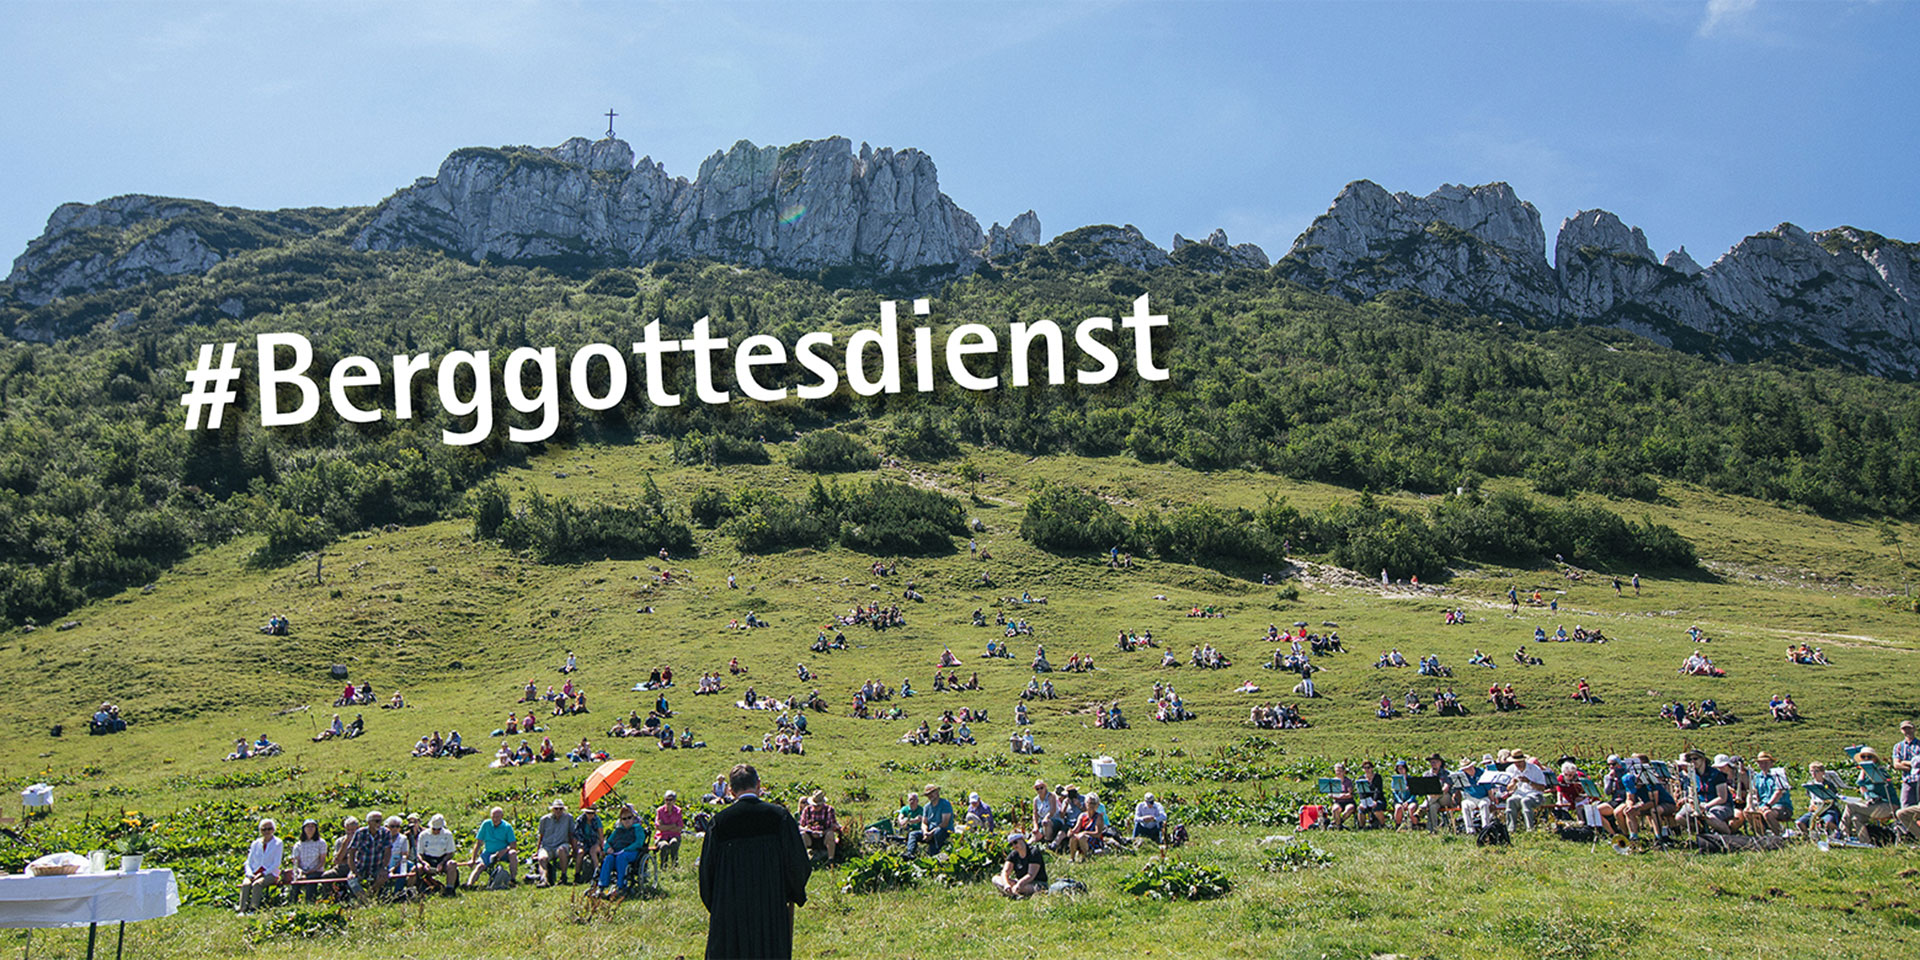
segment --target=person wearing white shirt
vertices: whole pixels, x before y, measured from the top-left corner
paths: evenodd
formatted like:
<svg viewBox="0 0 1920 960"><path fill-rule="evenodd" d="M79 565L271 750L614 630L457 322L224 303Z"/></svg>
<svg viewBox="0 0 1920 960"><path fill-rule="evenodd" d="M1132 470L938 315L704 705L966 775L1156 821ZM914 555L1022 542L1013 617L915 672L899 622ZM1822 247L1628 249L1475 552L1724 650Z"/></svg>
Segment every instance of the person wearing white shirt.
<svg viewBox="0 0 1920 960"><path fill-rule="evenodd" d="M1145 794L1142 801L1136 805L1132 836L1136 838L1145 837L1158 844L1162 842L1162 832L1166 819L1166 813L1163 807L1151 792Z"/></svg>
<svg viewBox="0 0 1920 960"><path fill-rule="evenodd" d="M302 824L299 836L293 846L293 881L321 879L330 866L329 845L321 838L318 823L315 819L307 819ZM317 895L319 885L309 884L301 888L310 901Z"/></svg>
<svg viewBox="0 0 1920 960"><path fill-rule="evenodd" d="M447 829L443 815L435 814L428 820L428 828L417 836L415 852L422 872L439 872L445 875L445 893L452 894L458 887L458 866L453 857L457 848L453 832Z"/></svg>
<svg viewBox="0 0 1920 960"><path fill-rule="evenodd" d="M249 847L241 888L238 912L249 913L264 903L265 897L271 886L280 882L284 855L282 842L276 835L276 824L271 818L260 821L260 836L252 841Z"/></svg>
<svg viewBox="0 0 1920 960"><path fill-rule="evenodd" d="M1510 832L1519 830L1522 823L1530 831L1534 825L1534 811L1547 802L1549 796L1526 768L1538 766L1524 760L1516 760L1509 768L1512 778L1509 784L1509 793L1506 803L1506 821Z"/></svg>

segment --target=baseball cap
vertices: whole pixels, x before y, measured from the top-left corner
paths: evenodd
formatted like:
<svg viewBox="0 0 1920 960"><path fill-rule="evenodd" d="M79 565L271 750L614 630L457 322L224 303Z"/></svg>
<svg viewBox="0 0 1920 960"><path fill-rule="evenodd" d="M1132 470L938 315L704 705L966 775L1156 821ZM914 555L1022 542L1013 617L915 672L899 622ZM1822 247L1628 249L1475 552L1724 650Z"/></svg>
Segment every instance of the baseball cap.
<svg viewBox="0 0 1920 960"><path fill-rule="evenodd" d="M1622 758L1617 754L1611 754L1605 759L1608 765L1622 763Z"/></svg>
<svg viewBox="0 0 1920 960"><path fill-rule="evenodd" d="M1731 763L1731 756L1724 754L1717 754L1713 759L1712 766L1718 767L1727 765Z"/></svg>

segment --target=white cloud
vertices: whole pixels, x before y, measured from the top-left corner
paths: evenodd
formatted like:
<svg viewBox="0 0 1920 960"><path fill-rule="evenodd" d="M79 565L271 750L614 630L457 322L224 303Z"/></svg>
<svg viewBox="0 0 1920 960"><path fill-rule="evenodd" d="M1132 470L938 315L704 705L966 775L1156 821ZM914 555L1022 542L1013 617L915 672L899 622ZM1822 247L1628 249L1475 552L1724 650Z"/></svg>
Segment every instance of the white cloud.
<svg viewBox="0 0 1920 960"><path fill-rule="evenodd" d="M1736 28L1743 23L1755 8L1758 0L1708 0L1704 17L1698 28L1698 34L1703 37L1712 36L1729 28Z"/></svg>

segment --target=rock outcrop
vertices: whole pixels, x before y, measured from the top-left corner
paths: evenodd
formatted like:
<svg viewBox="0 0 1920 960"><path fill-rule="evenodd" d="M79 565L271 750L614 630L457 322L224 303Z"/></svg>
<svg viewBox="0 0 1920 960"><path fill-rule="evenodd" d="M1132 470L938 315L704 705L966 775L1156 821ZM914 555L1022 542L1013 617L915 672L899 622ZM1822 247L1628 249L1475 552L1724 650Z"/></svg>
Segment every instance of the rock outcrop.
<svg viewBox="0 0 1920 960"><path fill-rule="evenodd" d="M1425 197L1389 193L1367 180L1350 184L1299 238L1276 269L1293 280L1359 301L1393 290L1411 291L1493 315L1536 322L1611 324L1661 341L1745 359L1783 351L1819 353L1882 375L1920 375L1920 248L1849 227L1811 234L1789 223L1750 237L1704 269L1681 247L1658 261L1644 234L1605 210L1582 211L1562 222L1549 268L1538 213L1503 183L1474 187L1447 185Z"/></svg>
<svg viewBox="0 0 1920 960"><path fill-rule="evenodd" d="M1023 247L1039 244L1042 238L1041 224L1036 213L1030 209L1014 218L1009 225L1004 228L996 221L987 233L987 247L985 252L987 257L994 258L1014 253Z"/></svg>
<svg viewBox="0 0 1920 960"><path fill-rule="evenodd" d="M1123 226L1101 225L1083 227L1056 238L1051 244L1067 262L1075 266L1096 266L1103 263L1114 263L1135 270L1151 270L1168 265L1170 260L1167 252L1154 244L1133 224Z"/></svg>
<svg viewBox="0 0 1920 960"><path fill-rule="evenodd" d="M1544 257L1544 235L1538 211L1502 182L1472 188L1449 184L1425 197L1389 192L1368 180L1349 183L1329 208L1302 233L1282 262L1286 276L1360 301L1391 290L1413 290L1438 300L1472 305L1487 312L1512 317L1556 315L1558 297L1553 274Z"/></svg>
<svg viewBox="0 0 1920 960"><path fill-rule="evenodd" d="M778 148L743 141L706 159L693 181L668 176L660 165L644 157L636 164L624 141L575 139L553 148L465 149L448 156L436 175L403 190L380 205L372 221L352 242L357 249L435 248L474 261L535 262L574 259L601 264L634 264L699 256L745 265L804 271L851 267L886 275L930 268L964 269L980 260L988 244L975 219L939 190L934 161L919 150L875 149L836 137ZM1037 217L1030 232L1021 224L1021 239L1038 233Z"/></svg>
<svg viewBox="0 0 1920 960"><path fill-rule="evenodd" d="M58 298L105 289L123 289L164 277L203 273L234 252L317 232L338 219L336 211L282 211L267 213L219 207L206 202L129 194L92 204L66 203L54 210L43 233L16 259L7 280L13 297L31 306L42 306Z"/></svg>
<svg viewBox="0 0 1920 960"><path fill-rule="evenodd" d="M1270 261L1263 249L1253 243L1231 244L1224 229L1217 228L1203 241L1192 241L1177 233L1173 237L1171 261L1184 263L1195 268L1217 273L1226 268L1238 268L1264 270L1270 266Z"/></svg>
<svg viewBox="0 0 1920 960"><path fill-rule="evenodd" d="M467 148L450 154L433 177L421 178L372 209L250 211L197 201L134 195L58 207L0 287L0 304L15 315L14 336L52 340L77 322L128 322L122 303L84 305L67 320L40 309L59 300L223 270L234 257L324 234L364 252L427 248L470 260L590 268L692 258L834 276L836 283L911 276L923 281L967 274L991 259L1007 264L1042 243L1040 220L1031 210L983 233L977 220L941 192L933 160L916 149L876 149L835 137L774 148L740 142L707 158L693 178L674 177L618 139L573 139L554 147ZM1812 234L1788 223L1750 237L1704 268L1682 246L1658 259L1643 232L1604 210L1583 210L1562 222L1549 259L1540 213L1504 183L1444 186L1425 196L1391 192L1362 179L1349 184L1271 269L1276 276L1356 301L1400 290L1522 323L1615 325L1666 344L1738 359L1787 352L1818 356L1886 375L1920 376L1920 247L1849 226ZM1215 230L1202 242L1174 234L1171 250L1159 248L1132 225L1071 230L1042 248L1051 263L1148 271L1168 267L1210 273L1269 268L1265 251ZM248 316L250 304L236 296L208 301L209 315Z"/></svg>

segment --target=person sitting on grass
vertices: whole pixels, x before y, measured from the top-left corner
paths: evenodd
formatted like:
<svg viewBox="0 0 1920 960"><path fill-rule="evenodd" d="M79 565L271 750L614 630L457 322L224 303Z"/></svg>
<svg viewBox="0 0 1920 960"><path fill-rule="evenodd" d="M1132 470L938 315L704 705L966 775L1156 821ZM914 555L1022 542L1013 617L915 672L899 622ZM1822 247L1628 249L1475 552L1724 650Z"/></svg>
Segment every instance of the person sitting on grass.
<svg viewBox="0 0 1920 960"><path fill-rule="evenodd" d="M910 792L905 796L905 801L895 814L894 827L896 835L905 836L919 828L924 815L925 809L918 792Z"/></svg>
<svg viewBox="0 0 1920 960"><path fill-rule="evenodd" d="M984 802L978 793L974 792L969 794L965 820L968 829L990 832L994 829L995 817L992 808Z"/></svg>
<svg viewBox="0 0 1920 960"><path fill-rule="evenodd" d="M313 742L321 742L326 740L343 738L345 728L338 713L334 713L332 717L329 727L321 731L312 738Z"/></svg>
<svg viewBox="0 0 1920 960"><path fill-rule="evenodd" d="M470 858L474 866L467 882L469 886L478 886L483 872L490 872L495 863L504 863L507 868L507 884L513 885L518 867L516 837L513 825L505 820L503 807L491 807L488 818L482 822L476 830L475 842Z"/></svg>
<svg viewBox="0 0 1920 960"><path fill-rule="evenodd" d="M834 808L828 803L823 790L816 789L802 805L798 819L803 845L810 856L816 848L823 853L826 861L831 863L836 855L839 826Z"/></svg>
<svg viewBox="0 0 1920 960"><path fill-rule="evenodd" d="M919 827L908 835L908 857L917 856L921 847L925 847L929 856L937 856L944 847L954 827L955 813L951 803L942 797L938 785L929 783L924 790L927 801L923 808Z"/></svg>
<svg viewBox="0 0 1920 960"><path fill-rule="evenodd" d="M1071 858L1080 863L1103 850L1107 824L1104 810L1096 793L1087 793L1084 799L1084 807L1069 834L1068 849Z"/></svg>
<svg viewBox="0 0 1920 960"><path fill-rule="evenodd" d="M1147 792L1136 806L1131 837L1136 839L1145 838L1157 845L1163 843L1163 831L1168 818L1165 809L1152 792Z"/></svg>
<svg viewBox="0 0 1920 960"><path fill-rule="evenodd" d="M1044 853L1040 847L1028 843L1025 834L1016 832L1007 835L1008 851L1003 870L993 877L993 884L1003 895L1015 899L1022 899L1047 890L1049 881L1046 872Z"/></svg>

